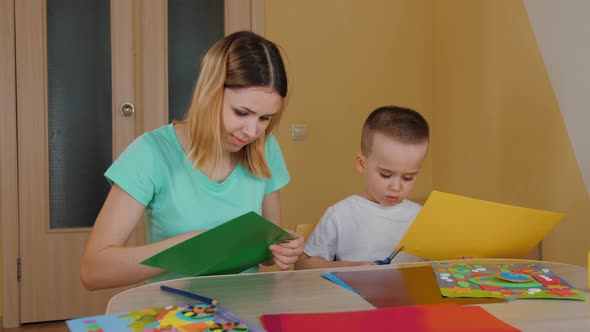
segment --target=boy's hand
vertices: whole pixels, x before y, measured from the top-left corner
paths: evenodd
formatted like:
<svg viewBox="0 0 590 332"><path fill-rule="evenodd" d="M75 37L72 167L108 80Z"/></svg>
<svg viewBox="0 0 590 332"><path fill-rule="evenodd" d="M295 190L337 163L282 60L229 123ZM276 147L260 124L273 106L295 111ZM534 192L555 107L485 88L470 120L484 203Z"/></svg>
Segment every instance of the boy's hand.
<svg viewBox="0 0 590 332"><path fill-rule="evenodd" d="M282 270L287 270L293 266L297 261L299 257L303 251L304 239L301 235L289 230L285 230L296 238L284 243L270 245L269 248L273 256L274 263Z"/></svg>

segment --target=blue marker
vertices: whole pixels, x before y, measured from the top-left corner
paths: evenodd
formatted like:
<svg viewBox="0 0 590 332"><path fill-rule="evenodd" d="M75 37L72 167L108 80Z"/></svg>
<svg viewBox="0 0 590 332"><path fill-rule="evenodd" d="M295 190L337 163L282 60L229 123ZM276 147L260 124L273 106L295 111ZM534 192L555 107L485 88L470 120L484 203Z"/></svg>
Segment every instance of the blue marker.
<svg viewBox="0 0 590 332"><path fill-rule="evenodd" d="M163 285L161 285L160 288L161 290L179 295L180 295L206 303L212 305L217 305L218 301L199 295L174 288Z"/></svg>

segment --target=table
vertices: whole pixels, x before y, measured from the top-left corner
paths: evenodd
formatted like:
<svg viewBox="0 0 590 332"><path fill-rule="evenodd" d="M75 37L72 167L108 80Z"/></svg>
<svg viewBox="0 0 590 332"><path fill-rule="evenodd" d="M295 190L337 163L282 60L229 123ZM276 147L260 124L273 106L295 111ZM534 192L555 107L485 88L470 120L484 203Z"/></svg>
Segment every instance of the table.
<svg viewBox="0 0 590 332"><path fill-rule="evenodd" d="M308 312L328 312L349 311L373 309L372 305L359 296L323 278L321 274L329 272L374 269L393 269L427 265L431 263L410 263L386 266L355 267L331 269L275 272L185 278L140 286L120 293L111 298L108 304L106 314L176 304L192 303L190 299L177 295L163 292L159 289L160 283L215 299L241 317L255 323L260 324L259 316L263 314ZM524 331L590 331L590 301L522 299L504 303L481 304L487 311L504 321ZM520 263L541 263L567 281L574 287L582 291L586 298L590 300L590 291L588 287L588 272L584 267L560 263L542 261L495 259L473 259L461 261L472 264L479 264L505 262Z"/></svg>

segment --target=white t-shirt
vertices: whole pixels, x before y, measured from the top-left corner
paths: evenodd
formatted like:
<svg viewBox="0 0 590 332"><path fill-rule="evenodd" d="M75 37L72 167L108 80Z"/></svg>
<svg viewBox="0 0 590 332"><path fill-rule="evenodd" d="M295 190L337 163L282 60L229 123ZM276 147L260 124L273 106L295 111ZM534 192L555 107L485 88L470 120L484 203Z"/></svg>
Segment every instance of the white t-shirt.
<svg viewBox="0 0 590 332"><path fill-rule="evenodd" d="M321 257L329 261L371 262L377 260L382 260L389 256L401 240L420 210L421 206L409 200L405 200L394 206L387 207L371 201L357 195L353 195L329 207L304 245L304 252L311 257ZM424 259L400 252L394 259L393 263L424 261Z"/></svg>

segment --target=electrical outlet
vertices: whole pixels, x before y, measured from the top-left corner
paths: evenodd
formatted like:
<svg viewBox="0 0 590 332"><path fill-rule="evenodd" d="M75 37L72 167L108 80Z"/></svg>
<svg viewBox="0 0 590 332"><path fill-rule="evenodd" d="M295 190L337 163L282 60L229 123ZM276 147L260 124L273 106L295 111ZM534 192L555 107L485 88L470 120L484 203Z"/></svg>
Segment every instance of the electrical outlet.
<svg viewBox="0 0 590 332"><path fill-rule="evenodd" d="M291 134L292 140L305 140L307 136L307 124L296 123L291 125Z"/></svg>

